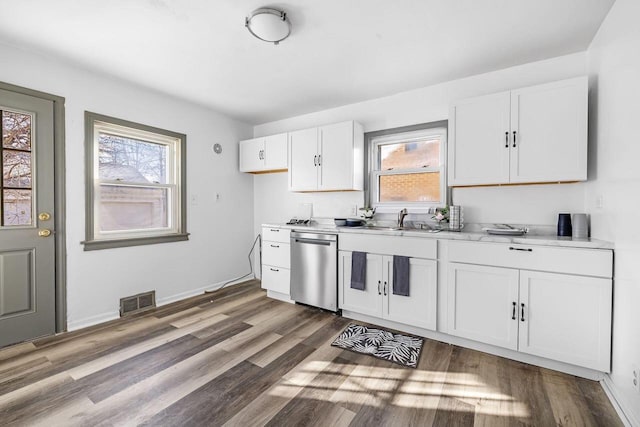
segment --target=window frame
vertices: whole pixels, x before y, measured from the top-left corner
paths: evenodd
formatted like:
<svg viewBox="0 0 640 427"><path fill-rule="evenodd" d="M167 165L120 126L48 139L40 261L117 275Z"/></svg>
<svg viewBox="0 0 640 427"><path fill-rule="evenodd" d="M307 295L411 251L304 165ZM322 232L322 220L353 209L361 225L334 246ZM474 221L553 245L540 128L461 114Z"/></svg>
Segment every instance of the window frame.
<svg viewBox="0 0 640 427"><path fill-rule="evenodd" d="M186 135L171 131L99 114L85 111L85 168L86 172L85 229L85 239L82 243L85 251L181 241L188 240L187 226L186 169ZM128 186L138 188L166 188L172 195L167 207L170 226L166 228L144 229L125 231L99 231L99 203L100 187L106 185ZM139 183L124 181L100 179L98 175L99 159L99 136L100 132L113 134L167 146L167 183Z"/></svg>
<svg viewBox="0 0 640 427"><path fill-rule="evenodd" d="M449 195L447 180L447 121L436 122L372 132L367 134L368 164L369 187L366 192L367 204L382 213L396 212L400 209L407 208L416 213L426 213L433 212L435 208L442 207L448 205ZM433 202L379 202L379 178L383 176L413 174L440 171L440 200ZM386 171L381 171L378 151L380 146L427 139L431 137L436 137L440 139L440 167L398 169Z"/></svg>

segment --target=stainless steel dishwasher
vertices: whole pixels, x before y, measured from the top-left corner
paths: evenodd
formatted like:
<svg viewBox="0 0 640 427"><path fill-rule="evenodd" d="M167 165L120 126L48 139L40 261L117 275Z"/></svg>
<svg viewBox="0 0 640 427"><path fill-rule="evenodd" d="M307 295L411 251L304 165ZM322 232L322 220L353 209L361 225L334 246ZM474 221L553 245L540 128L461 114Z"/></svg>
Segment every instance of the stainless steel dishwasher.
<svg viewBox="0 0 640 427"><path fill-rule="evenodd" d="M292 231L290 235L291 271L290 296L294 301L336 312L338 310L337 303L337 234L332 234Z"/></svg>

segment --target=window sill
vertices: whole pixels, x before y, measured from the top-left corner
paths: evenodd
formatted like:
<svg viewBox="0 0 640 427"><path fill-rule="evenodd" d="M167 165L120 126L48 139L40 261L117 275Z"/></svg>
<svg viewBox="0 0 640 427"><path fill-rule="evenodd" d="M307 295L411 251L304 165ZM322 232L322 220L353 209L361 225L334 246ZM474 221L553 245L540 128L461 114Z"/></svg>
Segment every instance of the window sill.
<svg viewBox="0 0 640 427"><path fill-rule="evenodd" d="M136 246L185 241L189 240L189 233L176 234L155 236L128 238L103 240L89 240L81 242L84 246L84 251L88 251Z"/></svg>

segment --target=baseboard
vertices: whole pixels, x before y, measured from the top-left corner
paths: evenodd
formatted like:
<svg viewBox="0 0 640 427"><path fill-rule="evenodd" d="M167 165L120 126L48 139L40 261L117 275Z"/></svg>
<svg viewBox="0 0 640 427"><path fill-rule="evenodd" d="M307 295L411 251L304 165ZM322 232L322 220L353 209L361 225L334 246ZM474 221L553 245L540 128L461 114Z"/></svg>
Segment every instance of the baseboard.
<svg viewBox="0 0 640 427"><path fill-rule="evenodd" d="M442 342L487 353L517 361L534 365L562 372L590 380L599 381L604 377L605 373L591 369L565 363L536 356L530 355L520 352L483 343L462 338L435 331L420 328L370 316L364 315L346 310L342 310L342 316L344 317L390 328Z"/></svg>
<svg viewBox="0 0 640 427"><path fill-rule="evenodd" d="M617 387L609 375L606 375L600 383L605 393L616 411L620 417L624 425L628 427L636 427L640 426L640 420L636 419L634 413L630 409L625 406L624 402L619 398L620 394Z"/></svg>
<svg viewBox="0 0 640 427"><path fill-rule="evenodd" d="M176 294L156 300L156 305L159 307L191 297L203 294L206 291L216 290L221 288L224 284L225 287L236 285L253 279L249 278L236 280L225 285L229 280L223 281L187 291ZM73 331L117 319L121 316L118 310L111 312L107 312L73 321L68 319L67 331Z"/></svg>
<svg viewBox="0 0 640 427"><path fill-rule="evenodd" d="M96 315L73 321L74 320L68 320L67 327L67 331L73 331L84 328L92 326L119 318L119 311L111 311Z"/></svg>

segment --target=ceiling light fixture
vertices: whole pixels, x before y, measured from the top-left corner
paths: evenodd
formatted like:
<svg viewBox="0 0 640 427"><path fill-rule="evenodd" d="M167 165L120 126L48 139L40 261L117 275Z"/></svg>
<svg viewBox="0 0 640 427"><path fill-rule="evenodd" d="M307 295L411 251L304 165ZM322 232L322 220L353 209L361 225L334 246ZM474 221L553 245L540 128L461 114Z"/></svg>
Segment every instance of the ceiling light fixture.
<svg viewBox="0 0 640 427"><path fill-rule="evenodd" d="M260 8L253 11L249 16L245 18L245 26L252 35L261 40L278 45L280 41L285 39L291 34L291 24L285 12L276 9L268 8Z"/></svg>

